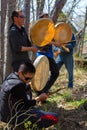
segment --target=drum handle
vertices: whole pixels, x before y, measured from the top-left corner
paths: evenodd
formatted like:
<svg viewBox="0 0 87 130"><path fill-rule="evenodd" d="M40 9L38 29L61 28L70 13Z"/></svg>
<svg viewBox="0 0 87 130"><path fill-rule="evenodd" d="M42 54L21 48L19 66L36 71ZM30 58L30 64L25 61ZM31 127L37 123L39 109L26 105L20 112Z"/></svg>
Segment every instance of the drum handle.
<svg viewBox="0 0 87 130"><path fill-rule="evenodd" d="M63 88L58 88L57 90L46 93L49 97L50 96L60 91L61 90L65 89L65 87ZM40 102L39 100L38 105L41 106L42 104L41 100ZM61 93L60 95L62 95Z"/></svg>
<svg viewBox="0 0 87 130"><path fill-rule="evenodd" d="M60 91L61 90L66 89L66 87L62 87L64 88L58 88L57 90L48 92L47 95L50 96Z"/></svg>

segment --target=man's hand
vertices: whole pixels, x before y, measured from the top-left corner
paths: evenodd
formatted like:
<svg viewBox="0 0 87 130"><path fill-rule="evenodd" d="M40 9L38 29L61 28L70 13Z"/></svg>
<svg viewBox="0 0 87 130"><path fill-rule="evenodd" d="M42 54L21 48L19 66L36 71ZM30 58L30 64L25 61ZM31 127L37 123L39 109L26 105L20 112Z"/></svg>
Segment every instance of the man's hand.
<svg viewBox="0 0 87 130"><path fill-rule="evenodd" d="M57 57L58 55L59 53L60 55L61 51L59 48L58 50L54 52L54 57Z"/></svg>
<svg viewBox="0 0 87 130"><path fill-rule="evenodd" d="M35 100L39 102L40 101L45 101L48 97L49 96L45 93L40 94L37 98L36 96Z"/></svg>
<svg viewBox="0 0 87 130"><path fill-rule="evenodd" d="M66 52L70 52L69 48L66 47L62 45L62 47Z"/></svg>
<svg viewBox="0 0 87 130"><path fill-rule="evenodd" d="M21 49L22 52L29 51L33 51L31 52L36 53L38 50L38 48L31 46L33 47L28 47L22 46Z"/></svg>
<svg viewBox="0 0 87 130"><path fill-rule="evenodd" d="M49 97L48 96L46 93L42 93L42 94L35 98L36 102L37 105L41 106L43 101L47 101L45 100Z"/></svg>
<svg viewBox="0 0 87 130"><path fill-rule="evenodd" d="M60 45L62 44L57 41L52 41L49 43L58 47L62 46Z"/></svg>
<svg viewBox="0 0 87 130"><path fill-rule="evenodd" d="M30 50L34 53L36 53L38 50L38 48L34 47L30 47Z"/></svg>

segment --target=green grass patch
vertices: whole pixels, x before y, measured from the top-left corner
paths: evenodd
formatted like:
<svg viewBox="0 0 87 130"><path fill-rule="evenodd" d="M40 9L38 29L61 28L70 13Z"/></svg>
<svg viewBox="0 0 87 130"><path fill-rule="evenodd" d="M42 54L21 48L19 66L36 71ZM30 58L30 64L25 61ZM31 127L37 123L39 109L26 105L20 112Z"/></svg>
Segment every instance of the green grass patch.
<svg viewBox="0 0 87 130"><path fill-rule="evenodd" d="M87 99L82 99L78 101L77 100L69 101L71 102L66 102L66 106L70 108L78 108L78 107L83 105L86 100Z"/></svg>

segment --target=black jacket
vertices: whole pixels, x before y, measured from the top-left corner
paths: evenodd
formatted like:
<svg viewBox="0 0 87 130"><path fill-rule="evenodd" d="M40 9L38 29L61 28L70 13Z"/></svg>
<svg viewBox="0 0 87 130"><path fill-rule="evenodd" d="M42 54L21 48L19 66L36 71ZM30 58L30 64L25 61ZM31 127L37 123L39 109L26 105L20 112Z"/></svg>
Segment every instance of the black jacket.
<svg viewBox="0 0 87 130"><path fill-rule="evenodd" d="M18 62L25 61L29 60L28 52L27 51L25 52L21 52L21 48L22 46L29 47L31 46L31 42L29 41L27 33L25 31L24 26L23 28L22 26L20 30L15 24L12 24L9 31L9 41L11 49L12 55L12 63Z"/></svg>
<svg viewBox="0 0 87 130"><path fill-rule="evenodd" d="M31 99L33 98L32 97L31 88L21 81L18 76L17 73L12 73L12 75L11 73L3 83L1 87L0 98L0 120L5 122L9 122L8 121L11 117L12 116L15 114L15 108L17 105L17 111L22 110L28 109L32 106L36 105L36 101ZM20 101L20 105L18 104ZM13 108L13 112L12 110ZM14 113L11 113L12 112Z"/></svg>

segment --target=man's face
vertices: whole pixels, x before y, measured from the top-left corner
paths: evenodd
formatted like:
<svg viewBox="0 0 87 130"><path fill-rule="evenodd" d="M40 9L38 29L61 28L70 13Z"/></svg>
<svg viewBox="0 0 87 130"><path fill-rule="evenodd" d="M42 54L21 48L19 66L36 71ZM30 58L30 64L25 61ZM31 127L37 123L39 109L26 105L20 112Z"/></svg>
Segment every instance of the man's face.
<svg viewBox="0 0 87 130"><path fill-rule="evenodd" d="M22 26L24 25L25 19L24 13L21 11L19 12L18 13L18 17L14 17L14 20L17 25L21 27Z"/></svg>
<svg viewBox="0 0 87 130"><path fill-rule="evenodd" d="M32 78L34 77L34 73L29 73L23 74L25 73L21 72L19 74L20 79L25 83L27 83L31 82Z"/></svg>
<svg viewBox="0 0 87 130"><path fill-rule="evenodd" d="M23 12L19 12L18 15L19 13L18 17L18 21L20 25L20 26L24 25L25 20L25 16L24 16Z"/></svg>

